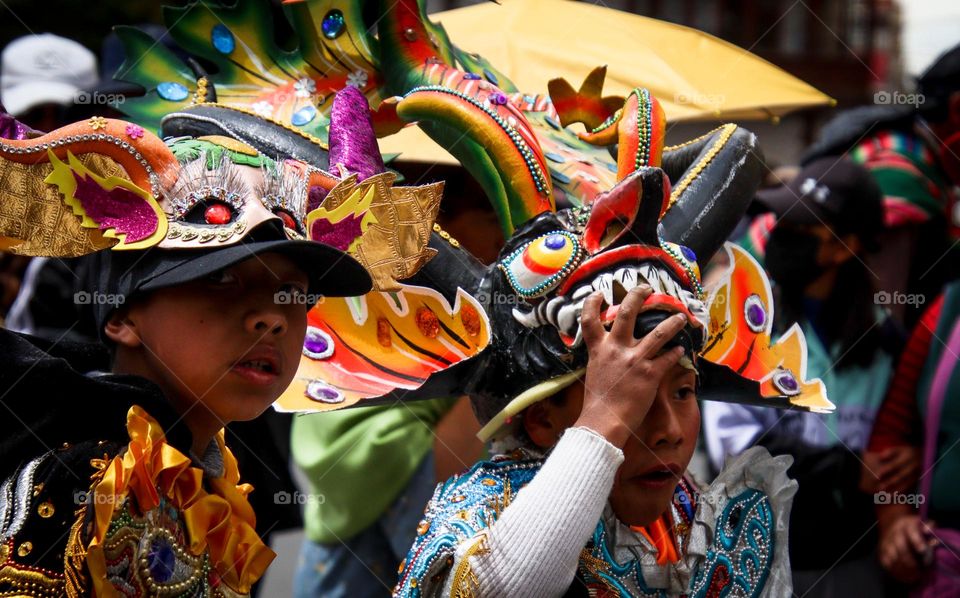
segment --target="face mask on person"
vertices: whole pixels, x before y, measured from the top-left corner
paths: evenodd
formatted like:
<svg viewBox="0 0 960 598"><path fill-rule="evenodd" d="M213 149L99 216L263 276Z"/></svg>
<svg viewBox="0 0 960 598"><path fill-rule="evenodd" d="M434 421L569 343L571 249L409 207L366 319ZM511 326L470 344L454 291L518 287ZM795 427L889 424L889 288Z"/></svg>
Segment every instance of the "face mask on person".
<svg viewBox="0 0 960 598"><path fill-rule="evenodd" d="M823 273L823 269L818 262L818 254L821 241L818 236L801 231L780 226L773 229L766 247L765 266L774 281L788 292L801 292Z"/></svg>

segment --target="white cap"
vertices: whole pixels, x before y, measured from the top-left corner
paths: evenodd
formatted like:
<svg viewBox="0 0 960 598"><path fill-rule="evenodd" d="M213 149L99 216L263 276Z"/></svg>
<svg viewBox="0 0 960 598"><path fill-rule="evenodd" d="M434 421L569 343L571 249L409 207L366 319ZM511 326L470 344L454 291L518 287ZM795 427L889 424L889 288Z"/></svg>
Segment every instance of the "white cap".
<svg viewBox="0 0 960 598"><path fill-rule="evenodd" d="M82 45L72 40L51 34L45 33L18 38L5 47L0 58L0 101L11 115L19 116L36 106L49 103L68 105L73 103L79 92L94 87L99 80L96 56Z"/></svg>

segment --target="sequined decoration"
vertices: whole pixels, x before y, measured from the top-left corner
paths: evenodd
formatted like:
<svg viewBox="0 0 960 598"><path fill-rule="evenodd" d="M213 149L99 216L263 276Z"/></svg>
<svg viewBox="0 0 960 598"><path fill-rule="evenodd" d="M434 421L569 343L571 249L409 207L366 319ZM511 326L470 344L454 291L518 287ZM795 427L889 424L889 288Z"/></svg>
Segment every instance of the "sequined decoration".
<svg viewBox="0 0 960 598"><path fill-rule="evenodd" d="M706 598L719 595L726 589L726 594L751 598L762 595L771 567L774 555L774 518L769 498L759 490L747 489L731 499L723 508L718 519L712 546L708 549L705 561L700 567L694 579L690 594L692 598Z"/></svg>
<svg viewBox="0 0 960 598"><path fill-rule="evenodd" d="M273 213L278 215L282 212L290 216L295 224L293 230L301 235L305 233L305 222L308 187L306 178L292 169L285 169L282 162L274 162L273 165L266 165L261 168L263 176L257 192L264 206ZM289 224L285 219L285 227L290 228Z"/></svg>
<svg viewBox="0 0 960 598"><path fill-rule="evenodd" d="M211 29L211 42L215 49L222 54L227 55L231 54L234 50L236 45L235 39L231 31L223 23L218 23Z"/></svg>
<svg viewBox="0 0 960 598"><path fill-rule="evenodd" d="M417 537L407 557L397 585L394 589L393 597L420 598L423 594L423 583L451 566L454 551L461 542L476 541L476 534L493 523L510 503L515 493L531 481L542 464L540 460L511 461L505 457L497 457L493 460L477 463L469 470L452 478L438 487L425 511L424 519L417 527Z"/></svg>
<svg viewBox="0 0 960 598"><path fill-rule="evenodd" d="M224 155L213 168L207 169L208 157L205 153L199 158L188 163L182 167L175 183L166 194L173 209L175 221L181 221L200 202L211 200L222 202L231 206L237 215L242 212L244 196L249 192L246 184L236 166Z"/></svg>

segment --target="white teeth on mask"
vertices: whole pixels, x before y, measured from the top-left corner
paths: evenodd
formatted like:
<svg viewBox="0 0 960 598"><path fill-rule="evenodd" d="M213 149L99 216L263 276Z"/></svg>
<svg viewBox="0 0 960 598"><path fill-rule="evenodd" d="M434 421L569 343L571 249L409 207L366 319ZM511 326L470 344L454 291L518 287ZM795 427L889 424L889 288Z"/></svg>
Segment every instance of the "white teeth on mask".
<svg viewBox="0 0 960 598"><path fill-rule="evenodd" d="M579 330L579 316L582 309L582 302L576 302L578 303L568 304L559 309L556 325L558 329L569 336L572 336L575 330Z"/></svg>
<svg viewBox="0 0 960 598"><path fill-rule="evenodd" d="M593 290L591 285L582 285L575 290L571 297L574 302L583 300L584 299L591 294Z"/></svg>
<svg viewBox="0 0 960 598"><path fill-rule="evenodd" d="M668 272L652 264L642 264L638 266L628 266L597 275L589 284L585 283L580 285L568 296L556 296L542 302L534 308L524 311L522 307L513 309L512 314L516 321L527 328L534 329L548 324L553 326L563 334L574 339L573 346L578 346L582 341L582 331L579 320L584 300L595 291L601 292L608 307L614 305L614 294L622 298L622 294L614 292L622 290L623 294L642 284L648 284L656 294L664 294L680 298L697 320L706 325L709 315L707 306L689 291L683 288L672 278ZM620 288L614 289L617 284Z"/></svg>
<svg viewBox="0 0 960 598"><path fill-rule="evenodd" d="M629 291L637 286L637 273L631 268L622 268L616 272L614 276L624 289L624 290Z"/></svg>
<svg viewBox="0 0 960 598"><path fill-rule="evenodd" d="M538 310L534 309L527 312L524 312L517 308L515 308L511 311L513 316L517 322L526 327L532 329L536 328L546 323L541 320L538 313Z"/></svg>
<svg viewBox="0 0 960 598"><path fill-rule="evenodd" d="M677 285L667 272L663 270L659 270L658 272L661 283L661 288L666 294L676 295L678 290Z"/></svg>
<svg viewBox="0 0 960 598"><path fill-rule="evenodd" d="M614 296L613 282L614 278L612 273L604 273L598 278L599 282L599 290L602 293L607 305L613 305L614 301L613 294Z"/></svg>

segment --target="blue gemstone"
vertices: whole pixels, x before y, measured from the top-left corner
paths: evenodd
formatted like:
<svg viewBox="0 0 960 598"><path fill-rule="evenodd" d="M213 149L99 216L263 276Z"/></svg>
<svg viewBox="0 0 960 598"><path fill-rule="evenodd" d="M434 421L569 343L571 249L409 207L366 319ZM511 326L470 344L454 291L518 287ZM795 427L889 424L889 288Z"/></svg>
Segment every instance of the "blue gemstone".
<svg viewBox="0 0 960 598"><path fill-rule="evenodd" d="M483 73L487 80L495 85L499 85L497 77L491 71L487 69L483 69Z"/></svg>
<svg viewBox="0 0 960 598"><path fill-rule="evenodd" d="M165 540L154 540L151 544L147 556L148 570L153 580L160 583L166 583L173 577L176 561L176 557L173 549Z"/></svg>
<svg viewBox="0 0 960 598"><path fill-rule="evenodd" d="M306 106L298 110L291 116L291 123L296 126L302 126L307 124L313 120L317 115L318 113L315 107L311 106Z"/></svg>
<svg viewBox="0 0 960 598"><path fill-rule="evenodd" d="M546 247L552 250L558 250L564 247L567 243L567 239L564 235L558 234L554 234L549 236L548 236L545 242Z"/></svg>
<svg viewBox="0 0 960 598"><path fill-rule="evenodd" d="M546 152L545 157L550 160L557 163L562 163L566 162L566 158L563 156L556 153Z"/></svg>
<svg viewBox="0 0 960 598"><path fill-rule="evenodd" d="M222 24L216 24L211 31L211 41L216 50L225 55L232 53L235 48L236 44L234 36L226 26Z"/></svg>
<svg viewBox="0 0 960 598"><path fill-rule="evenodd" d="M333 9L326 14L322 22L321 27L324 36L329 39L334 39L342 33L345 27L345 21L343 13L339 10Z"/></svg>
<svg viewBox="0 0 960 598"><path fill-rule="evenodd" d="M174 82L163 82L157 85L157 92L160 97L169 101L181 101L185 99L189 96L189 90L182 84Z"/></svg>
<svg viewBox="0 0 960 598"><path fill-rule="evenodd" d="M688 247L680 245L680 249L683 256L687 261L692 262L696 262L696 255L694 251Z"/></svg>
<svg viewBox="0 0 960 598"><path fill-rule="evenodd" d="M466 80L478 80L482 78L478 75L473 73L465 73L463 78Z"/></svg>
<svg viewBox="0 0 960 598"><path fill-rule="evenodd" d="M562 173L556 171L550 168L550 175L552 179L560 183L565 184L569 183L572 180L568 176Z"/></svg>

